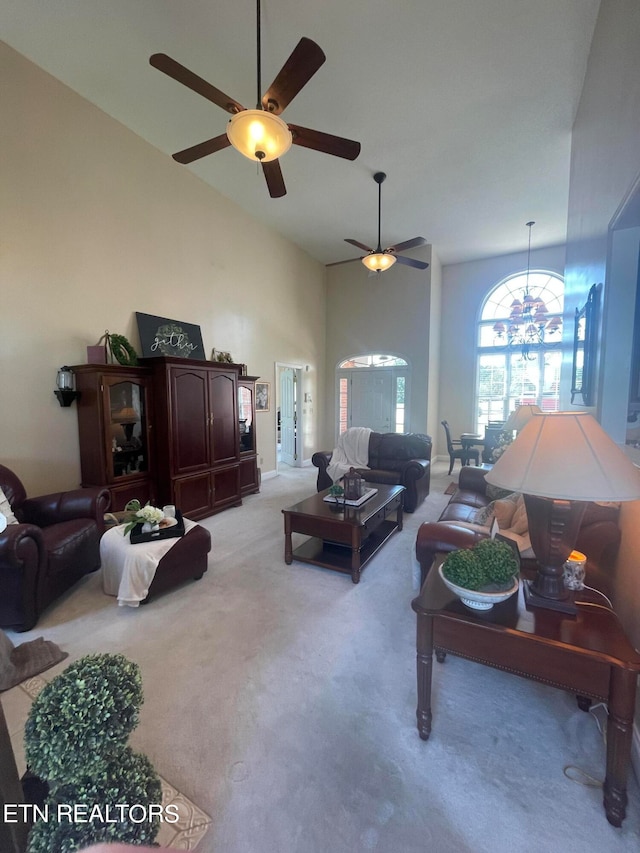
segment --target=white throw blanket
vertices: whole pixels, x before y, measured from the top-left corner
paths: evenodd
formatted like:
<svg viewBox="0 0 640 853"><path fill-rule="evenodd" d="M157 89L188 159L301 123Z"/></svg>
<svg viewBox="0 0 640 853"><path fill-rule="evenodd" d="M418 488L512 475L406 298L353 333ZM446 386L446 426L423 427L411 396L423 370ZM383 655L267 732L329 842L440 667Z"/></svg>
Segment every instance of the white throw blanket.
<svg viewBox="0 0 640 853"><path fill-rule="evenodd" d="M372 429L364 427L355 427L347 430L339 437L337 446L333 451L331 460L326 471L334 483L340 479L351 467L358 468L368 468L369 444L369 439Z"/></svg>
<svg viewBox="0 0 640 853"><path fill-rule="evenodd" d="M106 594L117 596L119 605L138 607L140 602L146 598L160 560L181 539L177 537L143 543L131 544L128 535L124 536L125 524L106 530L100 542L100 549L103 577L103 589ZM185 535L197 524L184 517Z"/></svg>

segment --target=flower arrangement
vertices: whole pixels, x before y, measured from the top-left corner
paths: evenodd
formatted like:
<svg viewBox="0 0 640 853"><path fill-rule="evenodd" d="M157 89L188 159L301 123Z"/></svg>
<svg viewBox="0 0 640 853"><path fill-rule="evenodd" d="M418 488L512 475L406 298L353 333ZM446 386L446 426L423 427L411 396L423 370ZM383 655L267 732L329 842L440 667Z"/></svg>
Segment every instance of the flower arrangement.
<svg viewBox="0 0 640 853"><path fill-rule="evenodd" d="M164 516L163 510L153 506L148 503L141 508L139 501L133 500L126 505L125 510L135 513L124 529L125 536L138 524L147 522L150 526L159 524L163 520Z"/></svg>

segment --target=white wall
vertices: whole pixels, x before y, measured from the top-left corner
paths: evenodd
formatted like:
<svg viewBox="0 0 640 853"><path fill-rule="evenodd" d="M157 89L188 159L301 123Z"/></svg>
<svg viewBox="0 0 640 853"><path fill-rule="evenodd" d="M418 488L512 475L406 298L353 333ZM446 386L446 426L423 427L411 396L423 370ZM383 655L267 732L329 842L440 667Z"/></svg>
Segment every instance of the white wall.
<svg viewBox="0 0 640 853"><path fill-rule="evenodd" d="M431 303L431 268L423 271L396 263L391 269L377 276L370 276L362 263L355 262L327 268L326 389L326 409L324 421L324 450L336 446L335 368L350 355L377 352L402 356L411 366L411 386L410 419L405 429L409 432L427 433L428 410L436 411L437 396L432 403L429 397L429 382L430 328L440 323ZM431 263L431 246L412 251L412 257Z"/></svg>
<svg viewBox="0 0 640 853"><path fill-rule="evenodd" d="M605 345L601 353L599 414L616 438L625 433L628 375L631 349L630 322L614 323L633 303L637 265L637 227L640 222L626 222L627 226L636 225L635 249L633 233L611 236L609 227L617 212L637 185L640 163L640 4L632 0L602 0L591 51L582 95L573 131L568 222L567 285L577 301L583 301L591 282L604 282ZM622 524L623 543L617 563L611 570L615 577L615 603L626 630L636 648L640 648L640 584L638 580L638 557L640 521L640 502L623 506Z"/></svg>
<svg viewBox="0 0 640 853"><path fill-rule="evenodd" d="M0 72L3 98L0 184L2 309L0 315L0 397L2 408L0 459L22 478L29 493L75 487L80 479L76 409L61 409L53 393L57 369L63 364L86 363L86 346L96 343L106 329L126 335L139 352L135 310L201 325L206 356L214 348L230 351L236 361L247 364L249 373L273 382L275 361L309 364L305 389L316 398L324 392L325 268L266 227L260 225L189 172L5 45L0 44ZM275 408L257 416L258 450L264 472L275 469ZM317 446L317 415L311 414L306 424L304 456L308 458Z"/></svg>

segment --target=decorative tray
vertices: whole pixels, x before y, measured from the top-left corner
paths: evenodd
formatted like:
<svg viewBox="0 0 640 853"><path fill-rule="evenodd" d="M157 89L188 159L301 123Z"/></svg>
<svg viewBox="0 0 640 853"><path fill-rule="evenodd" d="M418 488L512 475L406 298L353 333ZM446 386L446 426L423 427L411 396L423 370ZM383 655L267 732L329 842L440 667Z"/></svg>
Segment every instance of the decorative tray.
<svg viewBox="0 0 640 853"><path fill-rule="evenodd" d="M182 513L176 509L176 515L175 519L165 519L165 521L172 521L176 523L164 527L160 527L158 530L142 533L142 523L138 524L131 530L130 537L130 543L135 544L181 537L185 534L185 527Z"/></svg>
<svg viewBox="0 0 640 853"><path fill-rule="evenodd" d="M335 496L327 495L323 497L323 501L333 504L351 506L359 506L364 503L378 491L376 488L367 488L364 493L360 498L351 500L352 499L345 499L341 496L338 496L337 501Z"/></svg>

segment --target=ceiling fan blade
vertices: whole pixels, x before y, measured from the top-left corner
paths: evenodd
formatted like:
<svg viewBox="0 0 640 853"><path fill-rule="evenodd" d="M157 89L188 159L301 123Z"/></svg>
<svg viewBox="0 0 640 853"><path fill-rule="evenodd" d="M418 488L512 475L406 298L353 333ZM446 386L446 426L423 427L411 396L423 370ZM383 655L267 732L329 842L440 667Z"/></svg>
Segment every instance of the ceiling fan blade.
<svg viewBox="0 0 640 853"><path fill-rule="evenodd" d="M337 262L332 262L325 265L327 267L332 267L345 264L352 263L356 261L360 261L362 260L361 256L356 258L352 258Z"/></svg>
<svg viewBox="0 0 640 853"><path fill-rule="evenodd" d="M286 195L286 190L280 165L278 159L262 163L263 173L268 187L269 193L272 198L278 198Z"/></svg>
<svg viewBox="0 0 640 853"><path fill-rule="evenodd" d="M301 90L326 60L325 54L319 46L310 39L302 37L262 99L262 105L264 109L277 115L281 113Z"/></svg>
<svg viewBox="0 0 640 853"><path fill-rule="evenodd" d="M425 262L419 261L412 258L407 257L400 255L395 255L396 260L398 263L413 267L419 269L423 270L428 268L429 264Z"/></svg>
<svg viewBox="0 0 640 853"><path fill-rule="evenodd" d="M151 56L149 60L151 65L169 76L173 79L194 91L231 114L244 111L245 107L182 65L165 54L159 53Z"/></svg>
<svg viewBox="0 0 640 853"><path fill-rule="evenodd" d="M293 136L293 144L319 151L349 160L354 160L358 157L361 147L360 143L344 138L305 128L296 125L288 124Z"/></svg>
<svg viewBox="0 0 640 853"><path fill-rule="evenodd" d="M346 242L359 248L366 252L373 252L373 249L358 241L354 239L349 238L345 238L345 242Z"/></svg>
<svg viewBox="0 0 640 853"><path fill-rule="evenodd" d="M182 164L188 164L230 146L230 142L226 133L198 144L189 148L183 150L172 155L174 160Z"/></svg>
<svg viewBox="0 0 640 853"><path fill-rule="evenodd" d="M388 251L396 252L414 248L422 246L428 245L427 240L422 237L416 237L398 244L388 247Z"/></svg>

